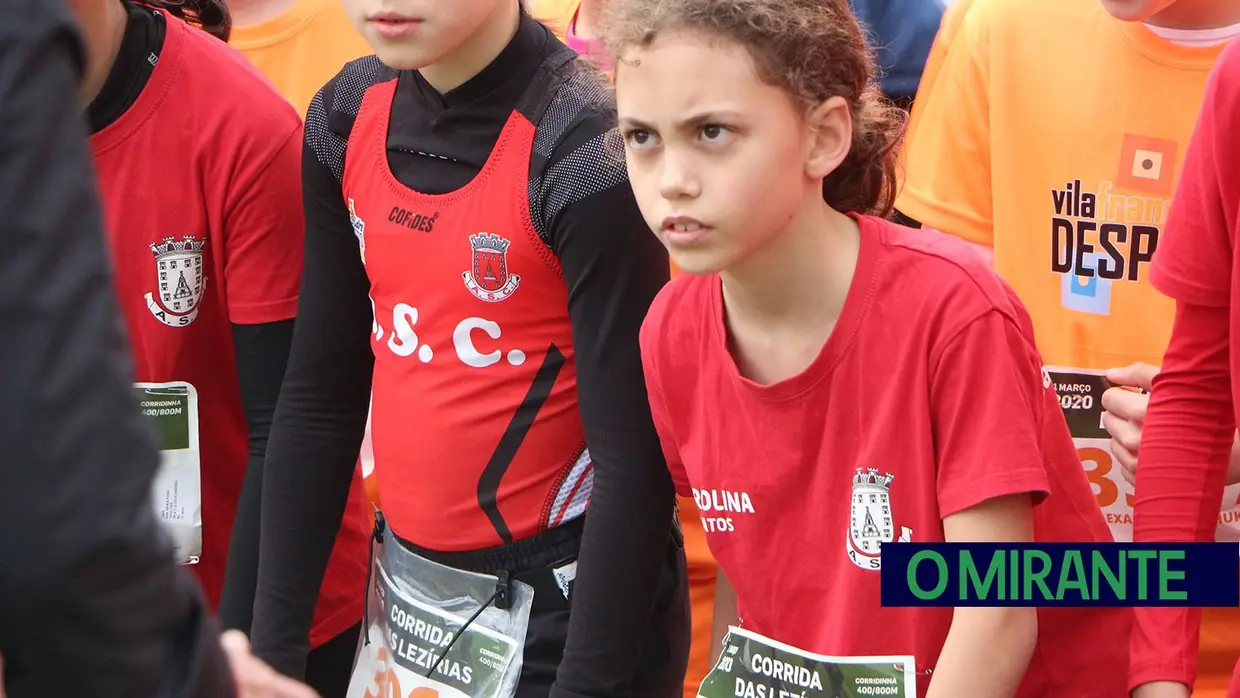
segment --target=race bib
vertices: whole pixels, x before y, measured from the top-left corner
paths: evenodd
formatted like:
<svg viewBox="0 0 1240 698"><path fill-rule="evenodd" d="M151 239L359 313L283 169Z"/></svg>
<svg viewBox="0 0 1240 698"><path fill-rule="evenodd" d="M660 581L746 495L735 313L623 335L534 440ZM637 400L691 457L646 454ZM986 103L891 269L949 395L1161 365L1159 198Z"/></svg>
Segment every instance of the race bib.
<svg viewBox="0 0 1240 698"><path fill-rule="evenodd" d="M866 698L876 696L916 698L915 659L911 656L833 657L809 653L737 627L731 627L724 641L718 662L706 677L698 691L698 698Z"/></svg>
<svg viewBox="0 0 1240 698"><path fill-rule="evenodd" d="M519 679L533 589L517 581L511 582L511 608L496 609L491 598L496 587L494 577L455 570L423 559L390 543L386 555L377 553L372 572L375 582L370 590L371 608L379 608L379 615L368 623L346 698L512 698Z"/></svg>
<svg viewBox="0 0 1240 698"><path fill-rule="evenodd" d="M142 413L152 420L157 435L161 442L161 464L152 484L151 494L153 507L175 542L177 558L182 564L195 564L201 558L202 544L201 467L199 441L198 397L194 386L184 382L138 383L135 388Z"/></svg>
<svg viewBox="0 0 1240 698"><path fill-rule="evenodd" d="M1131 542L1133 535L1132 519L1134 495L1132 486L1124 480L1119 463L1114 458L1110 444L1110 436L1102 424L1102 393L1107 389L1103 371L1048 366L1047 370L1058 393L1060 404L1083 466L1088 476L1095 495L1116 541ZM1220 542L1240 542L1240 484L1226 487L1216 533L1216 540Z"/></svg>

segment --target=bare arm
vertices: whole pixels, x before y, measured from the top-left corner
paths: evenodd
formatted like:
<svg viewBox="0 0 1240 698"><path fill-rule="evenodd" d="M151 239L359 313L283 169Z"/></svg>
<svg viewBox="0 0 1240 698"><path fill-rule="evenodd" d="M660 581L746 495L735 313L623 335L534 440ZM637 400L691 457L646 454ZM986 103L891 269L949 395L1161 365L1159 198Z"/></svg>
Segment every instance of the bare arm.
<svg viewBox="0 0 1240 698"><path fill-rule="evenodd" d="M729 626L736 625L739 621L736 593L722 569L718 567L715 589L715 597L710 650L710 655L712 663L722 650L722 643L729 630Z"/></svg>
<svg viewBox="0 0 1240 698"><path fill-rule="evenodd" d="M954 698L967 695L971 698L1008 698L1014 694L1025 672L1037 639L1037 609L1032 607L964 607L955 609L951 626L926 698ZM948 542L1023 542L1032 540L1032 505L1028 494L1016 494L992 499L943 519L945 538Z"/></svg>

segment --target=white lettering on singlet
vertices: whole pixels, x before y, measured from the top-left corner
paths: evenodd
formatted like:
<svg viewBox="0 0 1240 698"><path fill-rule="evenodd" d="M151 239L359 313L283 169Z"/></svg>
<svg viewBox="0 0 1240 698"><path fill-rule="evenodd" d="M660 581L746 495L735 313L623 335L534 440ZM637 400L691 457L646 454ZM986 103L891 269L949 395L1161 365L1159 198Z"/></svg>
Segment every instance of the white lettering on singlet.
<svg viewBox="0 0 1240 698"><path fill-rule="evenodd" d="M387 343L388 348L396 355L405 357L410 356L418 349L418 336L414 330L413 325L417 323L418 317L418 309L403 303L397 303L393 309L393 332Z"/></svg>
<svg viewBox="0 0 1240 698"><path fill-rule="evenodd" d="M468 317L456 324L452 334L452 342L455 355L460 362L472 368L486 368L499 363L504 359L513 366L521 366L528 357L523 350L515 348L505 351L499 346L488 352L483 352L476 343L477 333L481 332L494 342L502 340L503 331L498 322L479 317ZM419 321L428 322L427 318L421 317L417 307L404 303L396 303L392 309L391 332L387 332L379 321L376 303L371 298L373 338L381 343L386 333L387 341L383 345L396 356L405 357L416 356L423 363L428 363L436 356L431 346L424 343L415 328ZM424 330L423 335L431 334Z"/></svg>

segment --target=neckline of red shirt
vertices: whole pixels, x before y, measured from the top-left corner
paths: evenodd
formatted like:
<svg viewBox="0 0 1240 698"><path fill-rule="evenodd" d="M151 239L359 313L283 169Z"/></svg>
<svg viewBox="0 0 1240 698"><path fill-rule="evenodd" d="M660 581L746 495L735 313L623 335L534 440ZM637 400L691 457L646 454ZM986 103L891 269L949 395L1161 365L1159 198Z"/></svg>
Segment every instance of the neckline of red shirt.
<svg viewBox="0 0 1240 698"><path fill-rule="evenodd" d="M170 84L179 66L179 61L188 30L197 31L181 20L168 14L164 9L154 10L163 14L167 28L162 49L148 81L130 107L109 125L91 136L91 142L96 156L100 155L117 146L140 128L158 109L164 101Z"/></svg>
<svg viewBox="0 0 1240 698"><path fill-rule="evenodd" d="M741 389L758 398L771 401L785 401L794 399L813 389L832 372L850 348L876 292L882 232L880 224L873 217L849 214L857 223L860 233L860 244L853 278L834 328L816 357L806 369L798 374L772 384L762 384L742 376L728 347L721 279L718 274L712 275L709 299L710 321L713 327L712 345L708 351L720 352L731 378Z"/></svg>

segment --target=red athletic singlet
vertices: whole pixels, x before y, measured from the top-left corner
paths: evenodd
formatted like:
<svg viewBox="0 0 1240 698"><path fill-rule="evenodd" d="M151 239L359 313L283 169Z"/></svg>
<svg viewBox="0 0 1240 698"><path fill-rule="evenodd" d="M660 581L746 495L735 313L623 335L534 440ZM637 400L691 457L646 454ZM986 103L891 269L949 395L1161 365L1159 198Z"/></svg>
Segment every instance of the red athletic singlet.
<svg viewBox="0 0 1240 698"><path fill-rule="evenodd" d="M473 550L518 540L583 514L593 480L578 409L567 289L554 253L535 231L528 204L529 167L536 126L517 108L509 118L487 162L473 182L444 196L422 194L401 184L389 170L385 144L396 83L394 78L368 89L351 133L342 188L370 282L374 319L372 346L376 359L373 380L372 429L375 474L386 517L396 534L424 548L446 551ZM546 91L552 66L548 64L529 92Z"/></svg>

